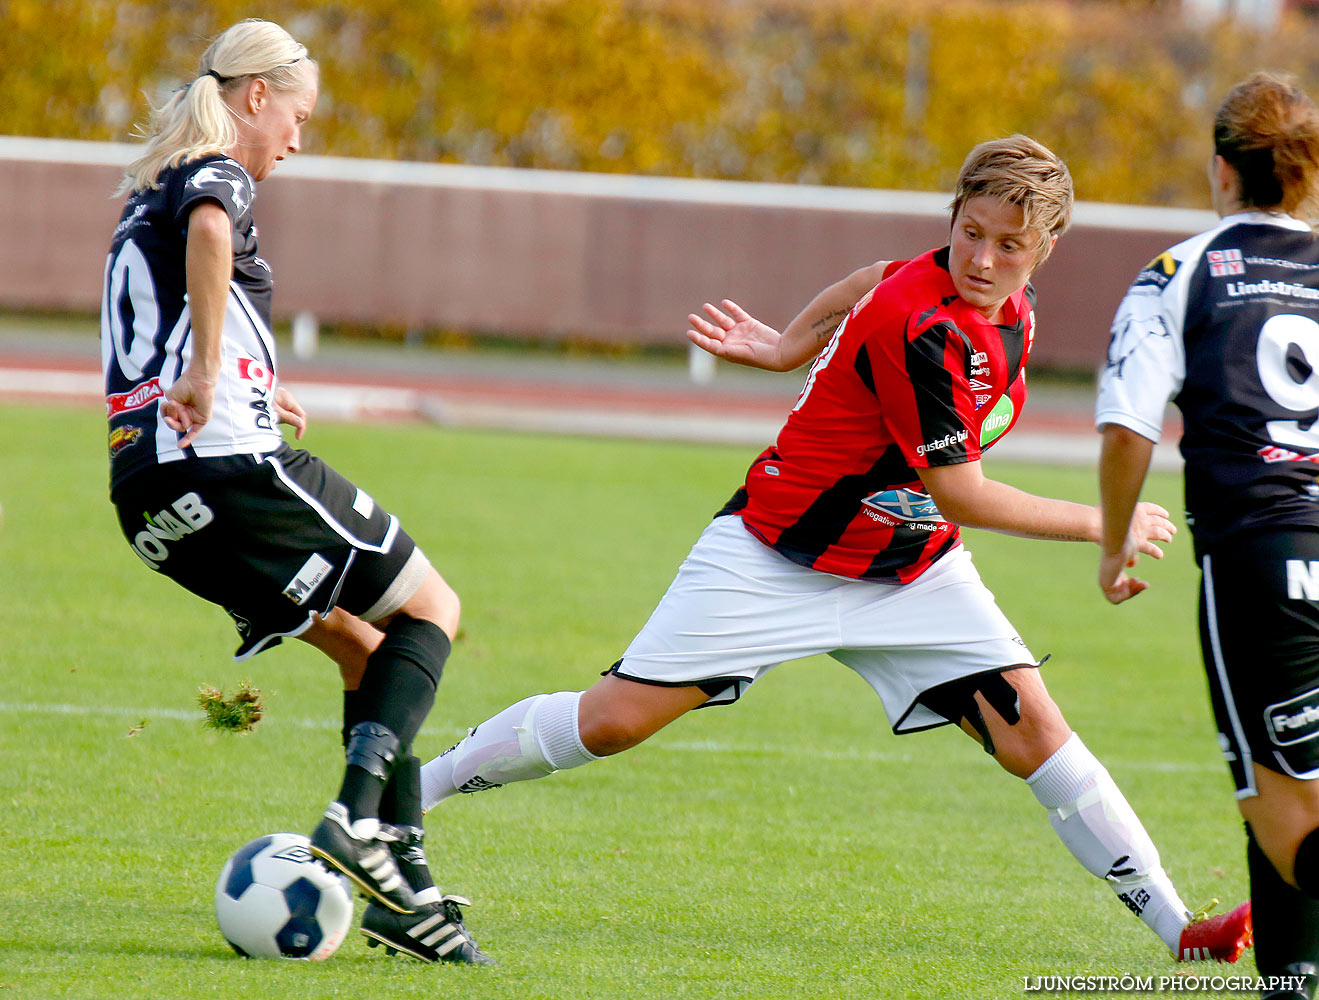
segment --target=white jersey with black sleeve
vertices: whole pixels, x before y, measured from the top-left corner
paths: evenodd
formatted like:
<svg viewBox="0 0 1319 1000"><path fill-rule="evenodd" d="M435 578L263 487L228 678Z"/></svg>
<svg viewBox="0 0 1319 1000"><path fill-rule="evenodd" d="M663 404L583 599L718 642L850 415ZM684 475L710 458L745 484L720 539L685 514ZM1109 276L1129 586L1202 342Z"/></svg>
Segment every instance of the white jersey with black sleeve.
<svg viewBox="0 0 1319 1000"><path fill-rule="evenodd" d="M131 194L114 234L105 269L101 316L101 340L108 420L112 489L132 473L155 464L198 458L269 453L282 443L274 418L275 344L270 329L271 274L267 265L257 254L257 230L253 220L254 182L242 165L224 156L207 156L161 172L157 188ZM211 418L186 452L178 447L180 435L168 427L159 412L160 400L190 361L193 342L185 272L188 219L192 210L201 202L219 203L232 221L234 257L223 329L223 361Z"/></svg>
<svg viewBox="0 0 1319 1000"><path fill-rule="evenodd" d="M1181 410L1184 426L1181 450L1185 463L1186 510L1198 555L1229 535L1266 528L1319 528L1319 254L1319 239L1307 224L1291 217L1248 211L1224 218L1214 229L1188 239L1155 258L1138 275L1116 313L1097 402L1096 426L1122 425L1157 443L1169 399Z"/></svg>

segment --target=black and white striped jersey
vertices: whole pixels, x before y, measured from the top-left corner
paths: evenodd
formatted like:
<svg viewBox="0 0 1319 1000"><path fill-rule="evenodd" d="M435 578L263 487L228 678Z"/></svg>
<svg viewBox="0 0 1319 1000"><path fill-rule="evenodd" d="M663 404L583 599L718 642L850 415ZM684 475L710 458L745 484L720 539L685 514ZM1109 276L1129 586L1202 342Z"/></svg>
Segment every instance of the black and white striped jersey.
<svg viewBox="0 0 1319 1000"><path fill-rule="evenodd" d="M101 341L109 430L111 489L138 469L186 458L267 453L281 444L273 407L276 357L270 326L271 273L257 253L257 229L251 215L256 186L244 167L225 156L207 156L161 172L158 188L130 195L114 234L105 269L101 316ZM221 204L232 221L234 256L223 334L223 364L212 416L186 453L178 448L179 434L169 428L159 414L160 400L191 359L192 331L186 292L185 262L188 218L199 202Z"/></svg>
<svg viewBox="0 0 1319 1000"><path fill-rule="evenodd" d="M1121 424L1154 441L1159 439L1166 403L1171 399L1182 413L1187 516L1199 554L1229 535L1266 528L1319 528L1319 268L1319 238L1304 221L1255 211L1225 217L1216 227L1180 243L1153 260L1139 273L1116 314L1096 408L1096 425Z"/></svg>

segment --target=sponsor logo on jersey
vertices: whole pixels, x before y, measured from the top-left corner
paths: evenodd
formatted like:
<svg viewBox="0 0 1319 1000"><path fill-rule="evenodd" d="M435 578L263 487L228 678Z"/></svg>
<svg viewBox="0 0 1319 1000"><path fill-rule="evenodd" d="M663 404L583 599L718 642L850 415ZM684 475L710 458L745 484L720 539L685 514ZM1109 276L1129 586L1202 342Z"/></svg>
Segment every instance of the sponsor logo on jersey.
<svg viewBox="0 0 1319 1000"><path fill-rule="evenodd" d="M264 364L254 359L241 357L237 360L240 380L257 383L267 390L274 385L274 373Z"/></svg>
<svg viewBox="0 0 1319 1000"><path fill-rule="evenodd" d="M1004 394L985 417L981 425L980 442L981 446L985 447L992 443L1006 431L1011 424L1015 413L1015 407L1010 397Z"/></svg>
<svg viewBox="0 0 1319 1000"><path fill-rule="evenodd" d="M1206 259L1209 264L1209 271L1211 276L1220 277L1244 274L1245 270L1244 257L1239 249L1227 249L1223 250L1211 250L1206 252Z"/></svg>
<svg viewBox="0 0 1319 1000"><path fill-rule="evenodd" d="M971 361L972 365L980 366L988 364L988 356L987 352L976 352L972 354Z"/></svg>
<svg viewBox="0 0 1319 1000"><path fill-rule="evenodd" d="M135 551L144 562L154 570L170 555L166 542L175 542L208 526L215 518L213 510L207 506L196 492L188 492L177 499L167 508L163 509L153 516L144 512L145 529L136 534L132 543Z"/></svg>
<svg viewBox="0 0 1319 1000"><path fill-rule="evenodd" d="M862 500L863 505L905 522L919 521L944 523L944 521L933 499L927 494L907 489L896 489L873 493Z"/></svg>
<svg viewBox="0 0 1319 1000"><path fill-rule="evenodd" d="M313 553L306 561L295 576L287 584L282 593L296 604L304 605L314 590L327 578L333 567L331 563L317 553Z"/></svg>
<svg viewBox="0 0 1319 1000"><path fill-rule="evenodd" d="M222 171L217 166L207 165L195 173L187 182L188 187L194 190L206 191L206 185L225 185L232 191L231 200L240 215L245 212L249 204L248 192L242 181Z"/></svg>
<svg viewBox="0 0 1319 1000"><path fill-rule="evenodd" d="M125 425L112 429L109 433L109 438L108 442L110 455L114 456L124 449L133 445L142 437L142 428L132 425Z"/></svg>
<svg viewBox="0 0 1319 1000"><path fill-rule="evenodd" d="M992 389L992 385L984 382L976 378L971 378L969 381L969 387L975 391L982 391Z"/></svg>
<svg viewBox="0 0 1319 1000"><path fill-rule="evenodd" d="M122 233L133 227L147 213L147 205L139 203L133 209L131 213L119 222L114 231L111 238L116 238Z"/></svg>
<svg viewBox="0 0 1319 1000"><path fill-rule="evenodd" d="M950 446L964 442L969 438L969 432L964 429L959 429L933 441L916 446L916 456L923 456L928 453L946 448Z"/></svg>
<svg viewBox="0 0 1319 1000"><path fill-rule="evenodd" d="M1153 285L1160 289L1166 286L1176 272L1180 263L1168 253L1164 252L1149 262L1141 271L1133 283L1133 287Z"/></svg>
<svg viewBox="0 0 1319 1000"><path fill-rule="evenodd" d="M139 385L129 392L109 395L106 397L107 409L107 416L111 417L145 407L163 396L164 392L157 377Z"/></svg>
<svg viewBox="0 0 1319 1000"><path fill-rule="evenodd" d="M1319 300L1319 289L1289 282L1285 282L1265 280L1260 282L1229 282L1224 286L1229 297L1246 297L1256 295L1278 295L1307 300Z"/></svg>
<svg viewBox="0 0 1319 1000"><path fill-rule="evenodd" d="M1314 689L1291 699L1268 706L1265 710L1265 719L1271 740L1276 745L1282 747L1314 739L1319 736L1319 689Z"/></svg>
<svg viewBox="0 0 1319 1000"><path fill-rule="evenodd" d="M1307 455L1274 445L1268 445L1257 450L1257 454L1265 463L1292 462L1302 461L1314 464L1319 464L1319 453Z"/></svg>
<svg viewBox="0 0 1319 1000"><path fill-rule="evenodd" d="M985 404L995 397L991 394L977 394L975 397L975 408L980 409Z"/></svg>

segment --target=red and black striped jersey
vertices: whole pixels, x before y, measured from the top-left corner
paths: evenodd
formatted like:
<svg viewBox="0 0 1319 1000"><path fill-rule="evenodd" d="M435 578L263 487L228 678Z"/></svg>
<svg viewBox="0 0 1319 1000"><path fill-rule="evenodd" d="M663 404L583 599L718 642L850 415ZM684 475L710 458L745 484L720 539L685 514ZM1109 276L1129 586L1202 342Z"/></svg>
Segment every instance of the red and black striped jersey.
<svg viewBox="0 0 1319 1000"><path fill-rule="evenodd" d="M943 248L886 268L884 280L855 305L812 366L796 404L774 444L753 461L744 484L720 513L739 513L750 531L785 557L814 569L848 577L908 583L958 542L959 527L943 519L924 488L916 469L974 461L1014 425L1026 398L1024 370L1033 337L1033 289L1028 284L1006 300L1000 324L994 324L958 296L948 270L948 249Z"/></svg>

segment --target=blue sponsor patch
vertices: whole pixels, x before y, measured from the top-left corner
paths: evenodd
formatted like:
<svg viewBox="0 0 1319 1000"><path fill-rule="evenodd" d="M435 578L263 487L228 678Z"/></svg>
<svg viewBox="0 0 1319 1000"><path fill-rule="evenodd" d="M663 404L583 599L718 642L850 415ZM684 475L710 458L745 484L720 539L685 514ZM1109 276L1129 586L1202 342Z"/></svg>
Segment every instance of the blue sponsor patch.
<svg viewBox="0 0 1319 1000"><path fill-rule="evenodd" d="M871 508L903 521L943 521L936 504L929 495L906 489L897 489L874 493L862 500L863 504Z"/></svg>

